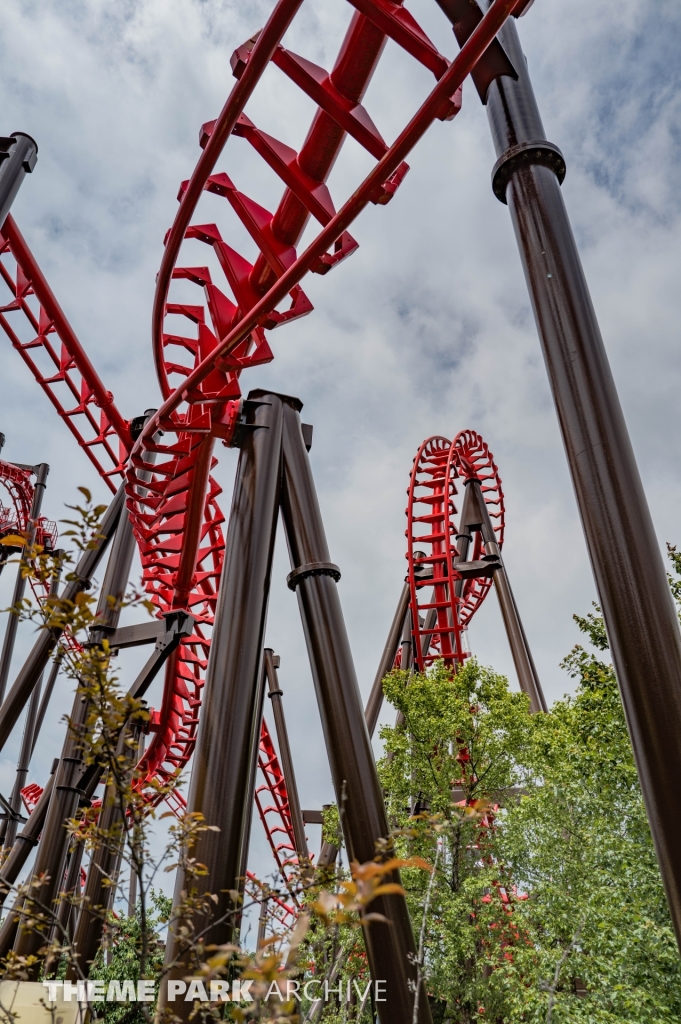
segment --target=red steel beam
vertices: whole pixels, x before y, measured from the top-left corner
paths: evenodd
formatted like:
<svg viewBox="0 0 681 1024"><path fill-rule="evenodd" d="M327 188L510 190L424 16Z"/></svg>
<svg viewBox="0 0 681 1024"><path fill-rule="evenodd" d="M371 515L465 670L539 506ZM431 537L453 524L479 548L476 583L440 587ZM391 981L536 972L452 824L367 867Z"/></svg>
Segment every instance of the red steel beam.
<svg viewBox="0 0 681 1024"><path fill-rule="evenodd" d="M191 373L148 422L136 445L137 452L153 438L162 418L167 419L187 398L240 342L250 335L261 319L274 308L300 281L316 260L320 258L369 203L381 186L396 170L423 135L493 41L501 27L519 4L519 0L496 0L433 90L397 139L375 166L362 184L302 254L204 360ZM186 200L194 181L196 194L192 208L187 207L182 218L178 215L171 231L173 250L169 242L165 252L154 304L154 336L160 340L154 352L162 354L163 314L174 262L194 207L203 188L199 181L198 168L217 132L217 125L197 166L185 195ZM236 86L217 122L224 118L222 134L227 137L224 126L229 123L233 127L241 111L235 99L237 92ZM261 36L256 44L239 84L243 81L252 65ZM239 95L245 104L254 84L250 91ZM208 165L212 169L218 154L217 150Z"/></svg>
<svg viewBox="0 0 681 1024"><path fill-rule="evenodd" d="M129 452L132 447L132 441L129 424L118 411L112 393L107 390L72 328L11 214L8 214L1 232L10 246L10 251L30 281L36 297L53 322L61 340L76 364L78 370L90 389L96 404L106 415L121 441Z"/></svg>

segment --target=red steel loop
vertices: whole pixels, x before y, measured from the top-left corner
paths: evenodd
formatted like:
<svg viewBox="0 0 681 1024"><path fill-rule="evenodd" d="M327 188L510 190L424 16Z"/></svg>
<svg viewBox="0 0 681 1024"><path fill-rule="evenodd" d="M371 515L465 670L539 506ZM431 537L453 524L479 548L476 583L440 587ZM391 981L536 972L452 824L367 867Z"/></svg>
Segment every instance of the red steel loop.
<svg viewBox="0 0 681 1024"><path fill-rule="evenodd" d="M454 566L454 560L457 553L454 497L457 493L455 464L451 457L451 444L446 438L437 436L423 442L414 461L408 492L407 525L410 601L415 662L421 672L439 658L455 670L461 666L467 654L464 648L460 615L461 600L456 593L456 582L461 579Z"/></svg>
<svg viewBox="0 0 681 1024"><path fill-rule="evenodd" d="M28 538L33 527L33 543L48 553L56 551L58 540L58 532L56 523L41 515L37 520L32 520L30 515L34 493L34 485L32 481L32 470L0 460L0 483L5 487L12 501L12 509L0 504L0 540L15 534ZM31 576L29 581L37 606L41 608L45 600L50 594L51 586L49 581ZM68 629L62 635L60 642L63 648L76 655L83 651L79 642ZM4 546L0 551L0 568L7 554L21 552L21 548L12 546L8 548Z"/></svg>
<svg viewBox="0 0 681 1024"><path fill-rule="evenodd" d="M452 451L457 463L459 476L466 480L475 478L480 482L481 490L493 524L497 542L501 550L503 545L505 529L505 510L503 489L499 472L489 447L480 435L471 430L463 430L456 437L452 445ZM486 576L465 580L460 611L462 626L466 627L491 588L492 580ZM481 532L476 532L474 536L473 551L468 557L472 560L480 558L483 553Z"/></svg>
<svg viewBox="0 0 681 1024"><path fill-rule="evenodd" d="M410 598L415 661L421 672L439 658L456 671L469 655L462 634L489 591L493 580L487 577L462 578L456 567L461 555L456 543L459 530L455 518L460 510L455 504L455 495L462 492L467 480L477 479L493 523L499 549L503 546L505 523L504 495L498 469L488 446L478 433L464 429L452 442L437 435L423 442L414 461L408 490L407 527ZM484 556L481 533L476 529L466 561L477 561Z"/></svg>
<svg viewBox="0 0 681 1024"><path fill-rule="evenodd" d="M297 300L294 290L308 271L321 267L324 257L334 257L328 250L342 243L343 233L369 202L385 203L399 183L403 160L437 117L452 118L461 106L457 91L511 13L519 0L496 0L395 143L384 152L370 174L300 256L292 259L290 239L276 237L276 219L236 190L229 179L221 184L272 272L258 276L258 265L251 266L222 240L214 225L202 225L217 253L238 303L225 331L225 314L213 320L215 345L205 331L187 347L194 356L194 368L173 362L173 370L186 378L147 425L137 445L142 449L160 426L181 428L193 421L192 407L198 404L202 421L209 431L214 412L221 437L224 401L236 396L237 377L263 345L256 328L273 328L272 317L279 303L291 294L294 312ZM176 219L168 238L156 289L152 327L153 345L161 387L167 393L170 368L166 365L164 327L168 292L177 256L202 190L219 183L209 179L219 154L266 65L266 51L274 54L287 26L278 22L282 10L292 17L295 4L281 0L251 49L242 46L235 56L235 70L241 76L211 134L203 154L182 198ZM339 119L340 99L333 106L328 98L333 75L320 77L315 66L296 58L292 64L305 70L309 93L316 81L315 100L322 105L307 140L324 117ZM346 116L343 125L336 123L337 146L333 147L333 161L349 123ZM361 120L370 137L374 126L358 113L358 103L348 112ZM346 40L364 25L362 14L353 19ZM178 276L187 277L187 270L199 269L196 282L206 286L199 268L179 268ZM268 288L256 302L252 293L263 281ZM337 68L349 59L344 44ZM176 304L171 311L192 316ZM308 215L304 216L297 235L301 234ZM374 35L378 31L373 23L366 23ZM288 164L284 153L277 165ZM289 201L286 193L278 213ZM235 281L246 298L240 298ZM365 88L373 66L363 82ZM172 344L182 344L174 335ZM265 361L261 352L257 361Z"/></svg>

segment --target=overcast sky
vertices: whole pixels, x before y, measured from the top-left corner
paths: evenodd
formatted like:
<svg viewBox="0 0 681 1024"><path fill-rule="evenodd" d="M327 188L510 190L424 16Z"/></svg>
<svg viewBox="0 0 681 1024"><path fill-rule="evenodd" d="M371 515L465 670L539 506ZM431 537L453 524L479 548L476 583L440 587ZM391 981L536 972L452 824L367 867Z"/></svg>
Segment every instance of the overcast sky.
<svg viewBox="0 0 681 1024"><path fill-rule="evenodd" d="M491 194L490 176L494 155L484 110L470 82L465 83L463 112L452 122L436 123L408 160L412 169L389 206L369 208L351 230L361 248L328 276L308 279L304 286L315 307L313 314L270 335L275 362L243 375L243 388L266 387L300 396L315 430L312 458L333 559L343 569L340 591L362 691L368 693L405 571L405 492L413 456L423 438L438 433L450 438L466 426L480 431L495 454L504 484L507 511L506 562L542 680L551 701L571 687L559 664L579 637L571 615L588 611L595 591L508 212ZM16 200L13 213L96 367L126 417L159 403L150 345L150 303L164 235L175 214L178 185L196 165L200 124L217 116L231 87L230 54L265 21L273 0L118 0L105 5L95 0L4 0L0 14L1 132L28 131L39 142L39 163ZM569 167L563 189L661 542L681 543L678 415L680 306L681 8L674 0L572 0L537 0L519 28L549 140L561 146ZM0 416L7 460L51 463L45 511L56 520L80 483L105 496L87 462L3 335ZM299 770L303 806L317 807L332 796L295 600L285 587L286 553L279 543L267 640L282 656L281 678ZM432 86L432 76L389 41L364 105L390 143ZM258 126L298 149L313 114L312 104L272 67L246 110ZM341 0L308 0L284 44L318 64L330 68L353 9ZM231 139L218 165L251 197L272 210L282 189L241 139ZM493 593L470 627L472 652L516 680ZM335 167L329 186L339 207L373 162L352 140ZM59 745L71 695L62 684L31 773L41 784ZM409 8L445 56L457 52L451 30L433 0L410 0ZM207 196L194 222L217 221L225 238L252 259L252 248L223 200ZM218 449L227 511L236 452ZM0 785L5 793L14 771L15 745L9 744L0 761ZM207 249L194 242L190 262L206 263ZM16 665L32 639L24 627ZM7 605L7 572L0 589Z"/></svg>

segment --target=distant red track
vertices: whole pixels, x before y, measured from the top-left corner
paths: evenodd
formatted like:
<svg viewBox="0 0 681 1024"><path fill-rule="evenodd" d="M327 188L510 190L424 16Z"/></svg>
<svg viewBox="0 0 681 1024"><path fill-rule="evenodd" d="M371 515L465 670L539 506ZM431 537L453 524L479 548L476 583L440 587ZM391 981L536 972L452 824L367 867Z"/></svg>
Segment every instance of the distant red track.
<svg viewBox="0 0 681 1024"><path fill-rule="evenodd" d="M415 660L421 671L440 658L452 668L460 667L468 654L461 635L493 585L490 577L462 579L455 564L460 553L457 547L457 516L460 511L455 502L458 491L457 483L473 478L478 480L493 523L499 549L503 546L505 526L504 496L497 466L486 442L475 431L463 430L451 441L436 435L423 442L415 457L408 490L407 523L408 558ZM479 560L484 554L480 532L475 532L468 560ZM428 612L436 620L426 626ZM457 583L462 591L457 595Z"/></svg>

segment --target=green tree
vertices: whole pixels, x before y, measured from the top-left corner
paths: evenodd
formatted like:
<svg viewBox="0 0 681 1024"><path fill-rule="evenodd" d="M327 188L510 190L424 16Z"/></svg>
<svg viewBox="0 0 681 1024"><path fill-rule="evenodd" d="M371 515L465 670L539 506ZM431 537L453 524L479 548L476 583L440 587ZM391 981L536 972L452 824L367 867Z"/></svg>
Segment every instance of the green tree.
<svg viewBox="0 0 681 1024"><path fill-rule="evenodd" d="M526 697L509 691L506 679L472 661L454 678L441 663L425 675L394 672L385 679L385 695L404 716L403 724L383 730L386 754L379 766L399 852L424 856L439 865L426 924L425 969L438 1019L458 1024L484 1020L502 1024L587 1024L658 1024L681 1021L681 965L643 804L614 670L597 654L576 646L562 665L575 682L575 694L555 703L550 713L530 716ZM408 869L402 873L416 932L421 926L428 876ZM597 608L576 623L599 653L608 649L603 621Z"/></svg>
<svg viewBox="0 0 681 1024"><path fill-rule="evenodd" d="M489 1020L503 1011L504 992L489 985L489 977L498 960L498 953L512 937L513 925L503 909L505 899L513 899L513 883L497 854L499 808L517 800L528 780L522 754L530 746L531 722L527 696L510 692L504 678L472 660L455 676L440 662L428 674L392 672L383 684L388 698L404 717L404 724L382 730L386 753L378 768L386 792L389 817L401 855L417 854L437 864L424 939L426 976L436 1015L467 1023L486 1013ZM415 929L419 934L430 876L416 869L402 872Z"/></svg>
<svg viewBox="0 0 681 1024"><path fill-rule="evenodd" d="M158 977L162 971L165 948L159 936L160 929L171 915L172 899L152 890L150 900L154 912L146 914L143 924L139 904L133 917L111 915L111 941L100 949L89 973L90 979L103 981L107 989L111 981L131 980L136 984L141 977L140 951L143 926L149 933L148 943L149 951L145 976ZM93 1006L96 1018L108 1024L118 1024L124 1020L129 1024L144 1024L145 1018L141 1008L132 1009L128 1003L104 1002Z"/></svg>
<svg viewBox="0 0 681 1024"><path fill-rule="evenodd" d="M509 1020L654 1024L681 1020L681 965L645 813L619 693L612 668L577 646L563 664L577 681L576 694L554 704L549 715L536 716L532 722L532 741L524 756L533 779L527 795L508 812L499 830L498 852L518 885L529 895L514 911L520 929L531 941L518 946L490 980L505 999Z"/></svg>

